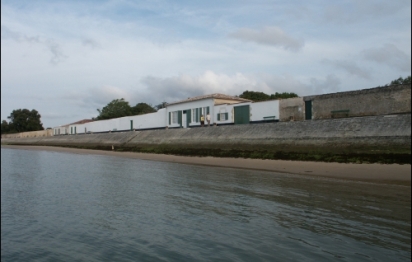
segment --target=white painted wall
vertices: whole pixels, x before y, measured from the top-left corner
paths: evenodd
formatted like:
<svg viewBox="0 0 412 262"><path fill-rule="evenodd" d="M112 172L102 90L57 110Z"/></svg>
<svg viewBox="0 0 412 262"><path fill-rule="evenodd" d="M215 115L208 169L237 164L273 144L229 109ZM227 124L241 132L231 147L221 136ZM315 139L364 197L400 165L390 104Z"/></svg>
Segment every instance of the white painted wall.
<svg viewBox="0 0 412 262"><path fill-rule="evenodd" d="M279 100L271 100L269 101L258 102L252 103L250 105L250 115L251 113L250 121L263 121L264 119L263 117L273 116L277 117L274 119L279 120Z"/></svg>
<svg viewBox="0 0 412 262"><path fill-rule="evenodd" d="M166 127L166 109L161 109L157 111L158 112L141 115L125 117L126 122L125 120L121 122L121 126L122 130L130 130L130 120L133 120L133 129L137 129L137 130L141 129L158 128Z"/></svg>
<svg viewBox="0 0 412 262"><path fill-rule="evenodd" d="M217 125L222 124L234 123L234 111L233 107L237 104L224 104L222 105L218 105L214 107L214 113L215 114L211 115L216 121ZM223 121L224 120L217 120L217 114L219 114L220 113L228 113L228 119Z"/></svg>
<svg viewBox="0 0 412 262"><path fill-rule="evenodd" d="M214 114L214 99L212 98L208 98L206 99L189 102L173 105L167 106L166 121L166 125L170 127L178 127L181 125L177 124L172 124L172 122L169 126L169 112L173 112L182 110L189 110L197 108L209 107L209 109L211 117L211 124L214 123L215 119ZM199 118L199 122L192 122L188 125L190 126L196 126L200 125L200 120ZM205 123L207 123L206 120L206 113L204 113L205 119Z"/></svg>
<svg viewBox="0 0 412 262"><path fill-rule="evenodd" d="M58 127L54 127L53 130L53 134L51 135L55 136L69 134L68 127L64 127L60 126Z"/></svg>
<svg viewBox="0 0 412 262"><path fill-rule="evenodd" d="M209 107L211 118L211 123L224 124L234 123L234 106L246 105L250 105L250 112L251 114L250 121L263 121L265 116L274 116L279 120L279 101L275 100L255 103L227 104L214 106L214 99L211 98L168 106L166 109L161 109L157 112L143 115L131 116L106 120L95 121L83 124L71 125L67 127L55 127L53 131L60 129L60 135L65 134L67 128L67 133L70 134L72 127L74 132L74 127L76 127L76 134L82 134L90 132L126 131L130 130L130 120L133 120L133 129L139 130L139 129L162 128L167 126L172 127L179 127L179 124L173 124L169 125L169 112L188 110L199 108ZM217 113L228 113L228 119L217 121ZM198 122L191 122L188 126L196 126L200 125L200 118ZM205 117L206 119L206 113L204 113Z"/></svg>
<svg viewBox="0 0 412 262"><path fill-rule="evenodd" d="M73 134L74 132L74 127L76 127L76 134L83 134L88 132L92 132L94 133L98 132L119 131L126 131L130 130L130 120L133 120L133 129L140 129L161 128L166 126L166 109L160 109L158 112L152 113L142 115L130 116L112 119L95 121L82 124L70 125L68 128L68 135L73 127ZM54 128L58 129L59 127Z"/></svg>

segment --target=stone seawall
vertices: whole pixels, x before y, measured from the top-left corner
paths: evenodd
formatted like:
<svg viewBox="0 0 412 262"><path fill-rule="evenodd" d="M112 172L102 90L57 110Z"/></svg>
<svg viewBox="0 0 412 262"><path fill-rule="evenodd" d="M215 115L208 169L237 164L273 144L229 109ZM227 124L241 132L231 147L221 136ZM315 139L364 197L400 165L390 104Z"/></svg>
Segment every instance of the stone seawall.
<svg viewBox="0 0 412 262"><path fill-rule="evenodd" d="M112 150L112 146L116 150L189 155L247 157L254 158L310 160L346 162L359 162L410 163L411 141L411 114L363 117L323 120L318 120L294 122L284 122L260 124L223 126L198 128L139 131L116 133L74 135L13 139L2 139L2 144L47 145L102 149Z"/></svg>

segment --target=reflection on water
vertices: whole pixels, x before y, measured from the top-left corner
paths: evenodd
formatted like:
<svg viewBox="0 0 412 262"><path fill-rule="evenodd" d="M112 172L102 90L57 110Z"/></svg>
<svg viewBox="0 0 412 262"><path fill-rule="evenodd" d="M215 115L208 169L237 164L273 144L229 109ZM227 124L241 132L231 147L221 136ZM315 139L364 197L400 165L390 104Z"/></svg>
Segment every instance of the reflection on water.
<svg viewBox="0 0 412 262"><path fill-rule="evenodd" d="M329 179L256 171L218 168L118 158L114 157L6 149L2 148L1 191L1 245L2 261L60 260L109 261L151 261L155 260L174 261L209 261L213 260L232 261L328 261L332 260L355 261L403 261L411 258L411 187Z"/></svg>

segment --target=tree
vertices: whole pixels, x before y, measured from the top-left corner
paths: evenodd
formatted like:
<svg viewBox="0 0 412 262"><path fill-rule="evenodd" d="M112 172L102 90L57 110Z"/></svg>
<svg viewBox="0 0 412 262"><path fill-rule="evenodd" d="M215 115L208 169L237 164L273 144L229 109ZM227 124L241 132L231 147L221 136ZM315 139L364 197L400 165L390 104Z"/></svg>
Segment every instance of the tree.
<svg viewBox="0 0 412 262"><path fill-rule="evenodd" d="M18 110L13 110L8 119L10 119L10 121L8 125L9 129L9 132L20 132L33 131L44 130L44 129L40 120L41 116L35 109L31 110L31 111L27 109L16 109ZM3 128L3 123L7 121L3 120L2 125L2 130ZM6 127L5 123L4 126Z"/></svg>
<svg viewBox="0 0 412 262"><path fill-rule="evenodd" d="M411 76L406 77L405 79L401 77L399 77L399 78L392 81L391 82L391 83L386 85L386 86L393 85L407 84L411 84Z"/></svg>
<svg viewBox="0 0 412 262"><path fill-rule="evenodd" d="M259 101L263 101L270 100L270 96L262 92L250 91L246 90L240 95L238 96L241 98L248 99L256 102Z"/></svg>
<svg viewBox="0 0 412 262"><path fill-rule="evenodd" d="M162 108L166 108L167 104L168 103L164 101L164 102L161 103L153 107L157 110L162 109Z"/></svg>
<svg viewBox="0 0 412 262"><path fill-rule="evenodd" d="M150 113L156 112L156 109L152 107L152 106L145 103L139 103L132 107L132 111L133 115L138 115Z"/></svg>
<svg viewBox="0 0 412 262"><path fill-rule="evenodd" d="M97 110L99 113L98 117L95 119L99 120L116 118L133 115L132 114L132 109L129 104L130 103L126 101L122 98L120 99L116 99L111 101L109 104L102 108L102 110L98 109Z"/></svg>
<svg viewBox="0 0 412 262"><path fill-rule="evenodd" d="M1 127L1 134L5 134L10 132L10 128L8 122L6 120L2 120Z"/></svg>
<svg viewBox="0 0 412 262"><path fill-rule="evenodd" d="M299 96L295 93L290 93L286 92L280 93L277 92L274 94L269 95L262 92L250 91L246 90L240 95L238 96L241 98L248 99L254 101L254 102L271 100L278 99L283 99L295 97L297 97Z"/></svg>
<svg viewBox="0 0 412 262"><path fill-rule="evenodd" d="M280 93L276 92L275 94L271 94L270 99L285 99L289 98L298 97L298 95L297 94L292 92L290 93L286 92Z"/></svg>

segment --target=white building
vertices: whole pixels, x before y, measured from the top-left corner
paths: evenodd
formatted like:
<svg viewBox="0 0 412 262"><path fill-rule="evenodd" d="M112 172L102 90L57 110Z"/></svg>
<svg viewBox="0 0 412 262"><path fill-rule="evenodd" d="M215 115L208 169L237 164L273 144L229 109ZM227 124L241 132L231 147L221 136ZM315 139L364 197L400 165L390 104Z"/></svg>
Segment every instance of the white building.
<svg viewBox="0 0 412 262"><path fill-rule="evenodd" d="M135 130L162 129L167 128L184 128L197 127L201 125L200 121L203 114L205 121L205 125L207 125L206 117L209 113L211 118L210 125L243 124L279 121L279 101L275 100L260 102L252 102L251 100L220 94L210 94L191 98L173 103L167 104L165 108L153 113L103 120L95 121L87 119L63 126L53 128L53 135L69 135L108 132L121 132Z"/></svg>
<svg viewBox="0 0 412 262"><path fill-rule="evenodd" d="M173 103L167 104L167 120L168 118L167 126L171 128L178 127L188 128L189 127L200 126L200 119L202 115L205 117L205 124L206 122L206 115L210 113L211 119L211 125L215 123L217 124L230 123L231 116L228 115L228 109L224 107L232 106L236 104L241 104L250 103L251 101L246 99L220 94L213 94L209 95L205 95L191 98Z"/></svg>

